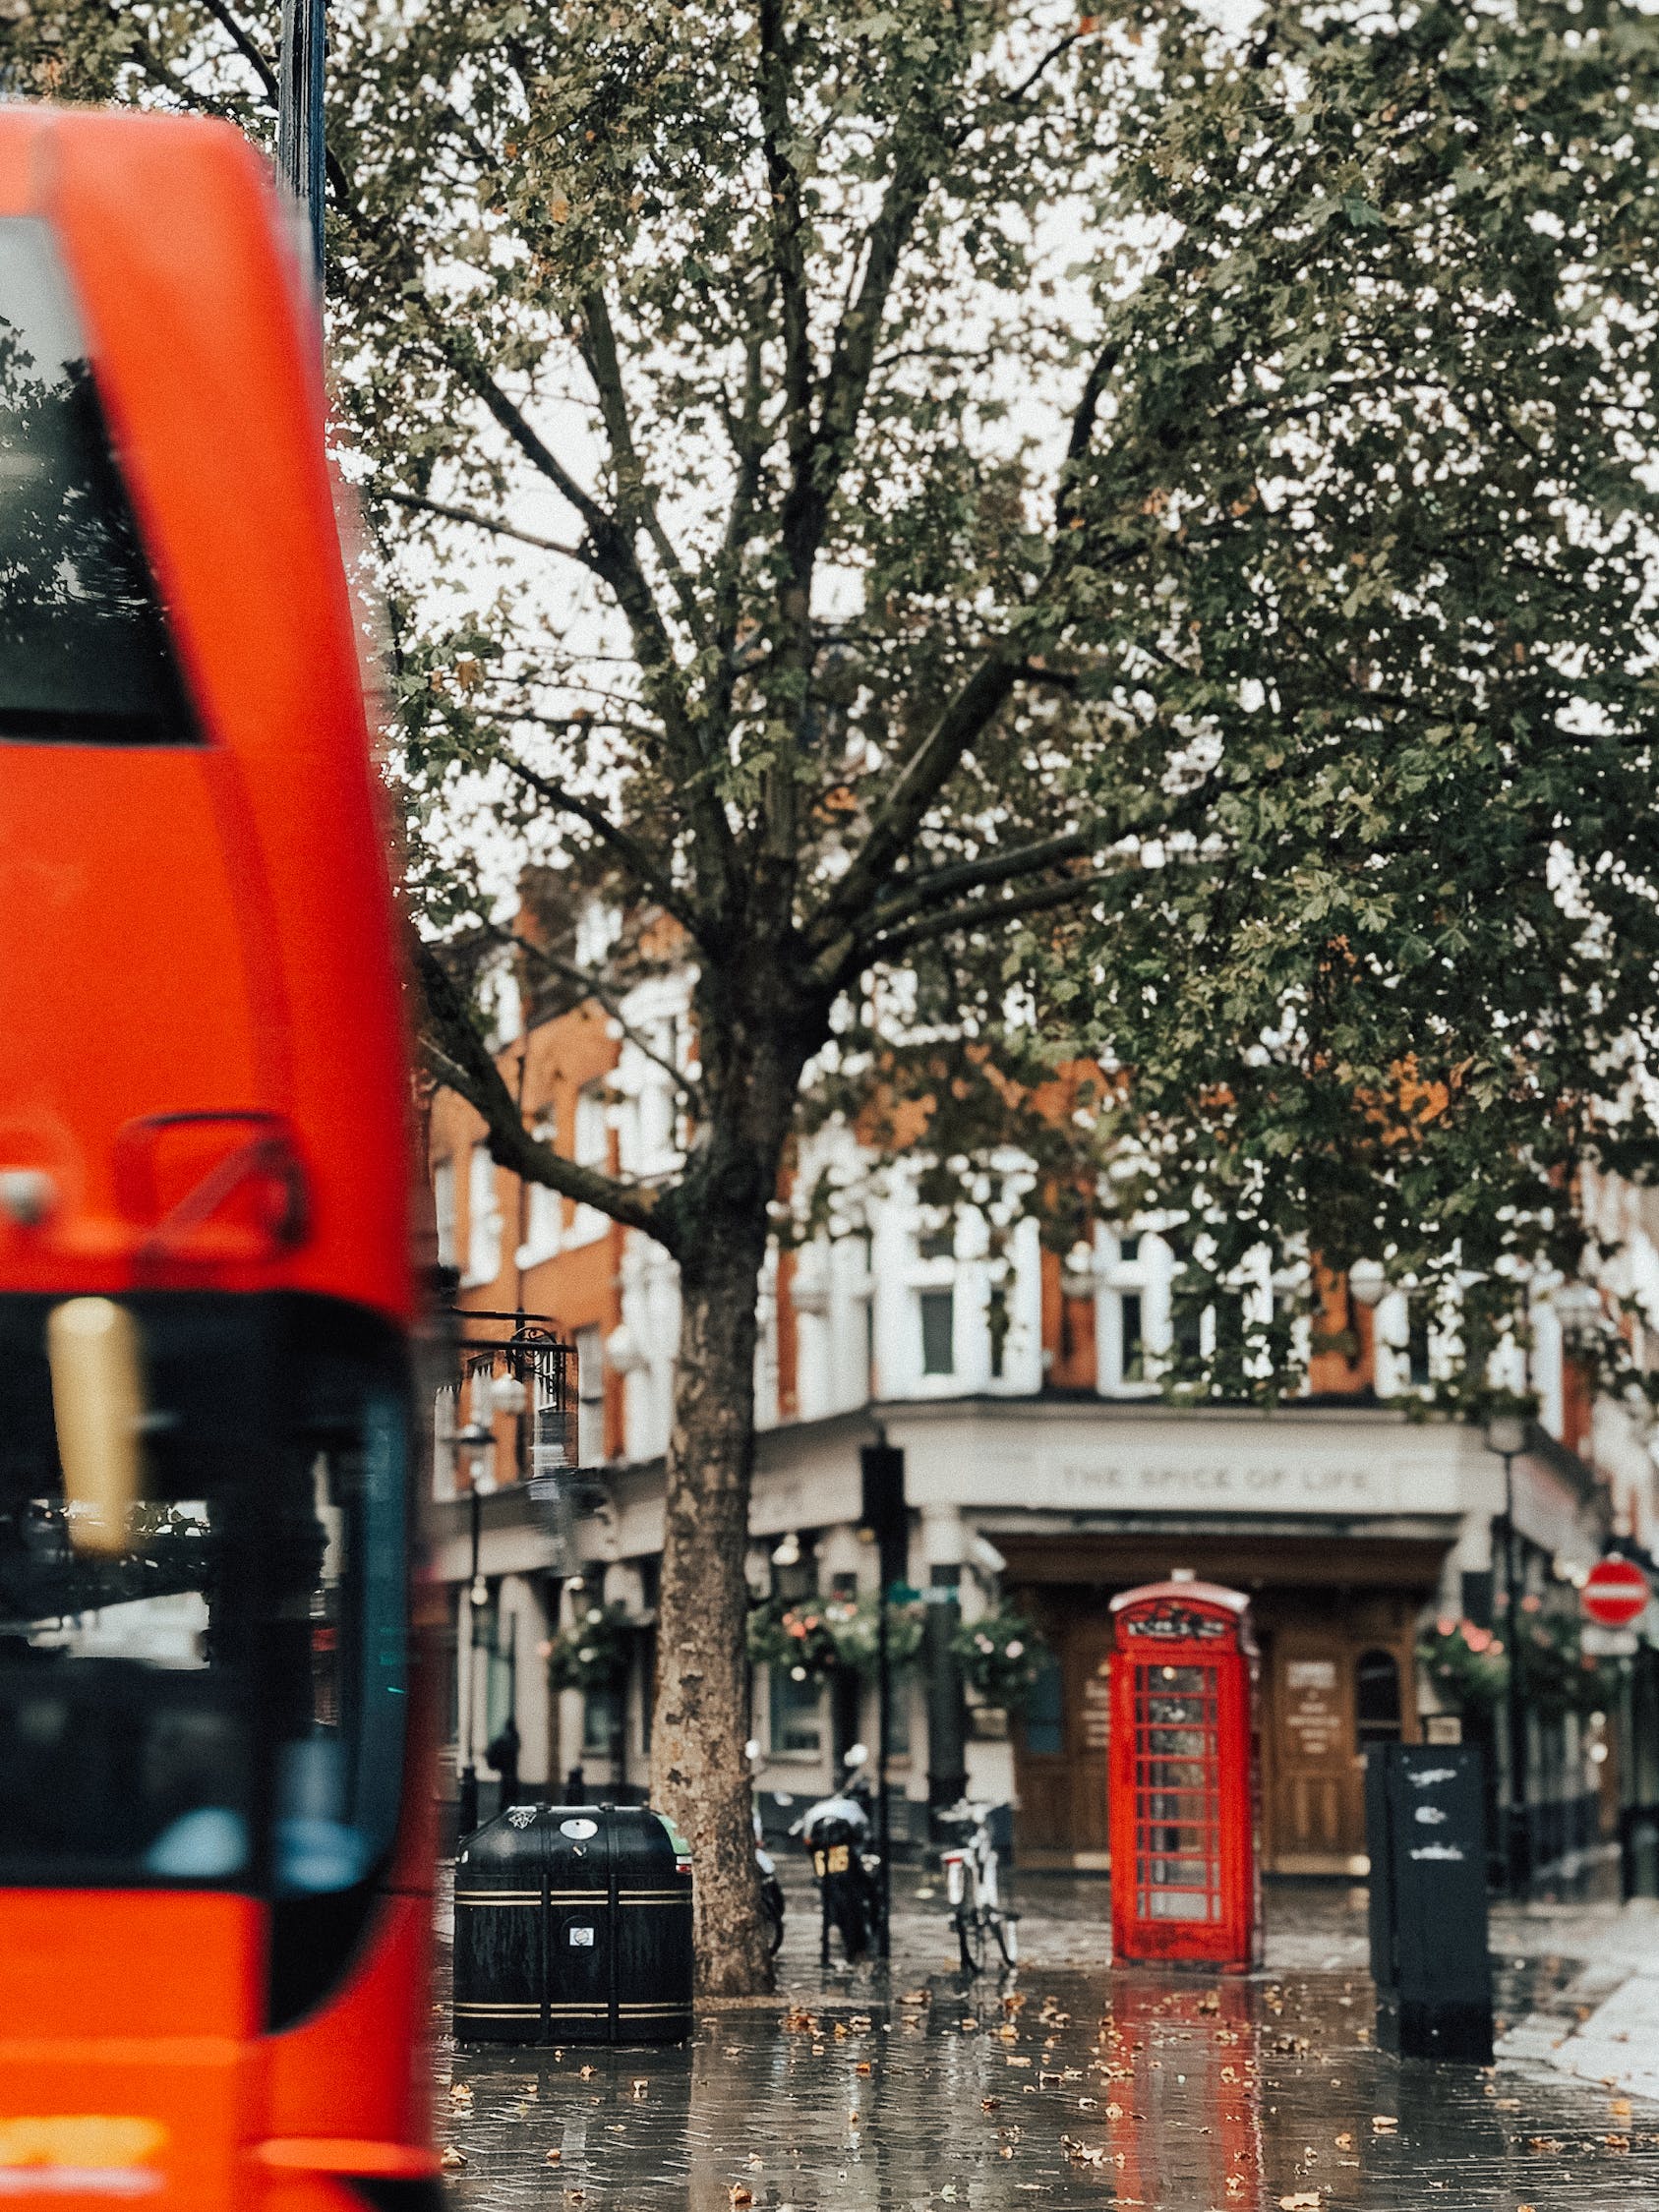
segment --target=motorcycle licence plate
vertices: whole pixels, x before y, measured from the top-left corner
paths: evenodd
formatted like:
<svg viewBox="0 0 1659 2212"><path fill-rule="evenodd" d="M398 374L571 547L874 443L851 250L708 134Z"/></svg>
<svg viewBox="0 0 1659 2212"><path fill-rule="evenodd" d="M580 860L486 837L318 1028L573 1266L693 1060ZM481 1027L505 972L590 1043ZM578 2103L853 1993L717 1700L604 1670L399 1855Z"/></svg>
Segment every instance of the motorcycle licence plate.
<svg viewBox="0 0 1659 2212"><path fill-rule="evenodd" d="M844 1874L849 1870L850 1860L850 1847L845 1844L830 1847L827 1853L828 1871L832 1874Z"/></svg>

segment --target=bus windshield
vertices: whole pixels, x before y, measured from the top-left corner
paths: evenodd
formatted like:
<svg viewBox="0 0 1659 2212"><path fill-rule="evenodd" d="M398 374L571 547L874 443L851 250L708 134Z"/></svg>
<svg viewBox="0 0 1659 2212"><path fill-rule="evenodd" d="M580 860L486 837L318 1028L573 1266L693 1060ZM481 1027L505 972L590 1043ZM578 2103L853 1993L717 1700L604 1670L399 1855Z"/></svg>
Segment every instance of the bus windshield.
<svg viewBox="0 0 1659 2212"><path fill-rule="evenodd" d="M77 1541L77 1504L63 1493L46 1351L49 1297L0 1298L0 1883L12 1886L206 1886L296 1897L349 1890L368 1878L389 1850L402 1779L405 1669L406 1397L395 1331L361 1311L320 1299L150 1293L122 1301L137 1318L144 1375L143 1484L120 1544L95 1550Z"/></svg>

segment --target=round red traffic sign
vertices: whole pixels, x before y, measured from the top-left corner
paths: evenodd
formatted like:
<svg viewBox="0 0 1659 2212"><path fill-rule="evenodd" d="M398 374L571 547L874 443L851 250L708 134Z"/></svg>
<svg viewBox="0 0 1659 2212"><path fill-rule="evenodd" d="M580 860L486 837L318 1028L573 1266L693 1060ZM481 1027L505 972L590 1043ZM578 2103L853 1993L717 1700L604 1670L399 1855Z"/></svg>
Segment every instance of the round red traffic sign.
<svg viewBox="0 0 1659 2212"><path fill-rule="evenodd" d="M1650 1593L1647 1577L1636 1563L1616 1555L1603 1558L1592 1568L1581 1593L1582 1608L1589 1619L1605 1627L1627 1627L1645 1609Z"/></svg>

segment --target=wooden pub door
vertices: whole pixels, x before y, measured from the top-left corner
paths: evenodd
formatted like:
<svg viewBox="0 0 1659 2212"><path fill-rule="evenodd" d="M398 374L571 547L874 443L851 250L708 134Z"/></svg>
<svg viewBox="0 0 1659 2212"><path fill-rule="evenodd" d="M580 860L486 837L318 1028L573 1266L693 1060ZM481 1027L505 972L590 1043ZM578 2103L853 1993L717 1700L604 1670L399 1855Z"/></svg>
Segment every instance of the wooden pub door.
<svg viewBox="0 0 1659 2212"><path fill-rule="evenodd" d="M1027 1865L1103 1870L1108 1866L1107 1790L1110 1623L1102 1614L1056 1620L1049 1631L1052 1657L1023 1717L1015 1724L1016 1784L1019 1800L1016 1834L1016 1856Z"/></svg>

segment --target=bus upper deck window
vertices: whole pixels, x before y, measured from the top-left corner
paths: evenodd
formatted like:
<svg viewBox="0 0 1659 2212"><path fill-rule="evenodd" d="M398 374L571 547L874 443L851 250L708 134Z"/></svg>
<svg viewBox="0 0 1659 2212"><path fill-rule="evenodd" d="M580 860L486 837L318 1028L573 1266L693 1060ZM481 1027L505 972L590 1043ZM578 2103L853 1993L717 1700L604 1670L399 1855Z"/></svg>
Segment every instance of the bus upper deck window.
<svg viewBox="0 0 1659 2212"><path fill-rule="evenodd" d="M0 218L0 740L145 745L192 742L197 738L131 507L113 456L68 283L46 224L34 218Z"/></svg>

